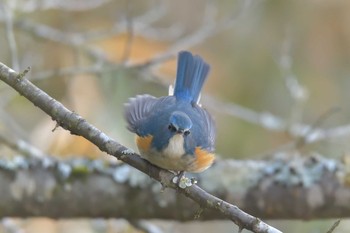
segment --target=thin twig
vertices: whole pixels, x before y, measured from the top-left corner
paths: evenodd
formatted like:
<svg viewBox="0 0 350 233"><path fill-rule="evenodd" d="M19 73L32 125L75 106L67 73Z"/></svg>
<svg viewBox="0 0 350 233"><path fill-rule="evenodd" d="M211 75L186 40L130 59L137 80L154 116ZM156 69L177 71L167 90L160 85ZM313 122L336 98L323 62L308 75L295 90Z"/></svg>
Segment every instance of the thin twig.
<svg viewBox="0 0 350 233"><path fill-rule="evenodd" d="M209 10L213 7L209 4L205 15L205 19L201 26L194 32L178 40L165 51L148 60L146 62L134 65L139 68L143 69L147 67L157 65L175 57L179 50L187 49L196 45L203 42L213 36L222 31L223 29L230 28L240 19L242 15L244 15L251 1L244 1L238 13L220 21L221 22L213 22L213 10Z"/></svg>
<svg viewBox="0 0 350 233"><path fill-rule="evenodd" d="M332 108L320 116L316 120L314 123L307 128L305 130L304 135L303 135L297 139L295 144L296 148L300 148L304 146L310 139L312 136L313 130L317 128L326 121L329 117L341 109L338 108Z"/></svg>
<svg viewBox="0 0 350 233"><path fill-rule="evenodd" d="M133 19L131 16L131 1L127 0L126 5L126 17L125 15L126 20L127 36L126 41L123 52L122 56L121 61L122 64L126 64L128 61L129 60L132 47L133 40L134 38Z"/></svg>
<svg viewBox="0 0 350 233"><path fill-rule="evenodd" d="M43 152L29 143L23 140L11 140L9 137L9 135L4 135L0 134L0 143L16 151L25 156L37 158L42 158L46 155Z"/></svg>
<svg viewBox="0 0 350 233"><path fill-rule="evenodd" d="M19 70L19 63L17 46L14 33L13 22L13 7L7 4L11 4L9 0L8 3L4 3L2 6L2 11L5 17L6 35L7 41L8 43L11 56L11 58L12 66L15 68L13 69Z"/></svg>
<svg viewBox="0 0 350 233"><path fill-rule="evenodd" d="M305 104L309 96L308 90L300 84L296 76L292 70L293 65L293 61L291 53L292 53L292 35L291 31L288 26L286 30L286 35L281 47L280 56L275 60L279 67L281 72L281 76L284 80L285 85L291 98L293 102L292 106L290 107L290 111L288 123L289 126L286 132L290 132L294 125L299 124L302 120L304 109Z"/></svg>
<svg viewBox="0 0 350 233"><path fill-rule="evenodd" d="M328 233L333 233L333 232L339 225L341 220L340 219L335 222L334 223L331 227L327 232Z"/></svg>
<svg viewBox="0 0 350 233"><path fill-rule="evenodd" d="M226 103L211 96L207 95L203 97L203 103L209 108L216 111L232 116L236 117L245 121L262 127L271 131L284 131L286 128L286 122L281 118L276 116L271 113L267 112L257 112L253 110L234 103Z"/></svg>
<svg viewBox="0 0 350 233"><path fill-rule="evenodd" d="M15 26L21 29L29 32L33 35L42 39L50 40L61 44L69 46L84 52L87 56L92 58L98 61L102 61L106 63L110 63L109 62L106 55L98 48L89 46L83 43L85 41L77 34L68 34L61 31L57 29L45 25L32 22L26 19L27 20L19 20L15 22Z"/></svg>
<svg viewBox="0 0 350 233"><path fill-rule="evenodd" d="M137 229L143 232L148 233L163 233L164 231L159 227L152 223L148 221L140 220L136 221L129 221L131 225L132 225Z"/></svg>
<svg viewBox="0 0 350 233"><path fill-rule="evenodd" d="M19 11L26 12L24 13L33 12L39 10L43 10L58 9L66 11L85 11L89 10L94 9L103 5L110 2L112 0L86 0L64 1L59 1L45 0L35 1L31 0L33 1L21 1L21 4L18 4L17 9Z"/></svg>

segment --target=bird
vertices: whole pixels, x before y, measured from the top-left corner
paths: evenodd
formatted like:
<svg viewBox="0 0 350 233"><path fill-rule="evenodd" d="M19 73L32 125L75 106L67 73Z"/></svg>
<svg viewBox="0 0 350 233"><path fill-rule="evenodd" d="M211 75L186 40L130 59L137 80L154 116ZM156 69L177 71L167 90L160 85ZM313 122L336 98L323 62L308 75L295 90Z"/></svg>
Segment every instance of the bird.
<svg viewBox="0 0 350 233"><path fill-rule="evenodd" d="M197 173L202 172L211 166L215 159L215 140L216 132L214 120L208 111L199 104L201 90L209 74L210 67L199 55L194 55L188 51L182 51L178 53L177 68L177 73L174 87L169 86L169 95L158 98L147 94L139 95L129 99L128 103L125 104L124 115L127 122L127 129L136 135L136 143L142 158L159 167L165 169L175 172L182 176L184 172Z"/></svg>

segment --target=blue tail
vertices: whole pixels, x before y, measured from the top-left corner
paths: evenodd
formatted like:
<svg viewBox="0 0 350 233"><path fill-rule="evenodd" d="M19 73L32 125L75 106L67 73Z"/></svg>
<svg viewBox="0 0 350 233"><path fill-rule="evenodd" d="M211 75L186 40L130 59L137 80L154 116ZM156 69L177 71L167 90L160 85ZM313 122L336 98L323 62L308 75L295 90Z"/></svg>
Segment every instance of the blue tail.
<svg viewBox="0 0 350 233"><path fill-rule="evenodd" d="M174 96L179 100L183 100L188 101L192 103L197 103L200 95L200 92L207 77L210 68L208 64L200 57L198 55L194 56L189 52L183 51L179 53L178 59L177 74L174 91Z"/></svg>

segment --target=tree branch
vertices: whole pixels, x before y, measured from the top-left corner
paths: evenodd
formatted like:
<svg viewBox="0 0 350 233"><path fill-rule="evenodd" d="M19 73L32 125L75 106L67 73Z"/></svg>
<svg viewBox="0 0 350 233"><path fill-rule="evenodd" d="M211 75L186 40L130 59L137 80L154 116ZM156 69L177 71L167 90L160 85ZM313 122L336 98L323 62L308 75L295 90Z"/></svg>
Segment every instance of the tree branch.
<svg viewBox="0 0 350 233"><path fill-rule="evenodd" d="M97 146L102 151L106 152L111 155L134 167L160 182L165 186L174 189L195 201L203 208L207 208L216 210L237 224L240 228L244 228L256 232L280 232L280 231L268 225L259 219L244 212L237 207L214 196L206 192L196 185L193 185L184 189L180 189L177 185L172 182L174 175L170 172L156 167L142 159L135 153L126 156L123 152L129 149L110 138L105 134L89 123L77 114L69 110L64 106L34 85L28 80L24 78L22 74L17 73L0 62L0 79L6 83L38 107L49 115L56 121L58 125L76 135L82 136Z"/></svg>
<svg viewBox="0 0 350 233"><path fill-rule="evenodd" d="M105 218L116 217L130 220L151 219L169 219L182 221L227 219L228 217L212 209L201 209L206 207L201 206L171 189L162 190L161 185L144 174L123 163L108 162L101 160L76 159L60 161L47 157L42 159L17 157L14 159L0 160L0 217L21 217L42 216L56 218L81 217L101 217ZM199 174L196 178L203 187L215 195L224 200L237 203L239 207L264 219L302 219L341 218L350 216L350 189L346 181L348 173L346 167L333 160L313 156L311 157L300 157L291 161L274 160L270 161L241 161L227 160L216 163L209 171ZM230 176L224 174L235 174Z"/></svg>

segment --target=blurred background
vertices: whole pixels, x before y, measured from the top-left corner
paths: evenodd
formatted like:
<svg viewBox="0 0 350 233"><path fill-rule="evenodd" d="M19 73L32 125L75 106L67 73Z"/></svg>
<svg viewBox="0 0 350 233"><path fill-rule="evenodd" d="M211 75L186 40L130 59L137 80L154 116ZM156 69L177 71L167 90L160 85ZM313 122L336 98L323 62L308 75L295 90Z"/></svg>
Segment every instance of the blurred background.
<svg viewBox="0 0 350 233"><path fill-rule="evenodd" d="M203 57L211 66L211 72L202 94L202 103L213 115L217 124L217 155L224 159L265 159L273 157L277 152L298 144L298 149L304 153L315 152L327 157L340 158L350 153L350 109L349 105L350 93L350 2L321 0L303 1L250 0L223 1L99 0L56 1L52 0L0 0L0 61L17 71L21 71L30 66L31 70L27 77L34 83L119 142L136 150L132 134L126 130L123 115L123 105L130 97L146 93L156 96L167 95L167 88L174 80L176 69L176 56L179 51L188 50ZM12 156L25 153L47 154L62 158L85 156L92 158L112 159L85 140L71 135L61 128L54 129L56 124L46 115L4 84L0 82L0 146L1 156ZM11 226L15 225L25 232L73 232L105 232L134 232L121 220L97 221L33 219L24 221L7 219L2 221L0 232L11 232ZM305 222L291 221L273 221L270 223L286 232L326 232L334 220L330 220ZM168 232L191 232L215 229L225 232L232 232L232 223L222 222L209 223L176 223L160 224ZM30 152L16 148L12 145L20 140L35 151ZM337 232L345 232L347 222L343 221Z"/></svg>

